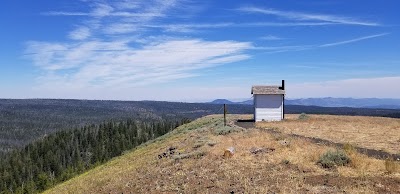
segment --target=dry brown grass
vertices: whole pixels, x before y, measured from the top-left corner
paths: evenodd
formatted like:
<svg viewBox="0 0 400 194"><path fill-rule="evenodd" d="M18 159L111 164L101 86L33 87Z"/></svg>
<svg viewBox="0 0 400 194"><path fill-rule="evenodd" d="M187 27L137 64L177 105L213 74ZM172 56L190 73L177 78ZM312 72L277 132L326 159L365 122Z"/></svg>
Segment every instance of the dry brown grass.
<svg viewBox="0 0 400 194"><path fill-rule="evenodd" d="M335 170L325 170L315 164L322 153L335 148L314 144L303 139L290 138L283 135L278 138L263 130L252 129L237 131L224 135L218 135L214 132L222 126L222 116L209 116L180 127L171 133L120 157L113 160L88 172L51 189L46 193L228 193L232 191L238 193L343 193L343 191L351 193L377 193L400 192L400 173L385 174L385 161L369 158L355 152L349 153L353 163L349 166L339 167ZM176 147L178 152L189 156L158 159L157 155L172 146ZM253 154L249 150L254 147L261 148L275 148L272 152ZM233 146L235 150L233 157L229 158L222 157L224 150ZM290 145L281 145L280 140L286 140ZM234 116L229 118L231 120L238 117Z"/></svg>
<svg viewBox="0 0 400 194"><path fill-rule="evenodd" d="M313 115L309 115L309 119L305 120L299 120L297 115L287 115L284 122L258 123L256 126L266 128L276 128L283 132L296 134L311 137L315 137L328 140L339 143L349 143L361 147L386 151L395 154L400 154L400 119L376 117L352 116Z"/></svg>

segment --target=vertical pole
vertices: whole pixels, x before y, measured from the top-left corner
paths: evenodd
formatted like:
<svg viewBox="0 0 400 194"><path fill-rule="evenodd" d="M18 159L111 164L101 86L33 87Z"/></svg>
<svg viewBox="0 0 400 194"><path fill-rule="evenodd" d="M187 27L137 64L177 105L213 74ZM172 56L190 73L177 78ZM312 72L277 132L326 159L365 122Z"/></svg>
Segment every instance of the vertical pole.
<svg viewBox="0 0 400 194"><path fill-rule="evenodd" d="M224 126L226 126L226 112L227 114L226 108L226 104L224 104Z"/></svg>
<svg viewBox="0 0 400 194"><path fill-rule="evenodd" d="M283 103L282 107L283 121L285 118L285 105L284 107L285 103L285 95L281 95L283 96Z"/></svg>

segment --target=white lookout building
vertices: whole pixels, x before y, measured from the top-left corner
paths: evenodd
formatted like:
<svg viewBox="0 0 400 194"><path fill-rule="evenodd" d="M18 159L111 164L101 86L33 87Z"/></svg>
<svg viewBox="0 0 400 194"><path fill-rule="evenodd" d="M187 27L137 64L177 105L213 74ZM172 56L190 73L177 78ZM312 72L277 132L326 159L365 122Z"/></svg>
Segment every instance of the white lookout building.
<svg viewBox="0 0 400 194"><path fill-rule="evenodd" d="M253 94L254 100L254 118L255 122L260 121L280 121L284 119L284 105L285 87L285 83L282 79L282 86L252 86L251 94Z"/></svg>

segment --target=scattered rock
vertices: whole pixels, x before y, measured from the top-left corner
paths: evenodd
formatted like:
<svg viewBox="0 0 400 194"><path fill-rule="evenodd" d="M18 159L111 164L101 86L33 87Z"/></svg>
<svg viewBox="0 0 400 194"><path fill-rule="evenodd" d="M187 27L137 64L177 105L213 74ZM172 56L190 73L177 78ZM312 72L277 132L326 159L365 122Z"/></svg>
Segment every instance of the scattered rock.
<svg viewBox="0 0 400 194"><path fill-rule="evenodd" d="M171 147L167 149L170 151L176 150L176 147Z"/></svg>
<svg viewBox="0 0 400 194"><path fill-rule="evenodd" d="M212 147L218 143L214 141L210 141L206 144L211 147Z"/></svg>
<svg viewBox="0 0 400 194"><path fill-rule="evenodd" d="M226 149L225 148L224 155L223 153L224 158L229 158L233 156L235 148L234 150L234 147L230 147Z"/></svg>
<svg viewBox="0 0 400 194"><path fill-rule="evenodd" d="M197 143L192 147L196 149L201 147L205 144L200 142L198 143Z"/></svg>
<svg viewBox="0 0 400 194"><path fill-rule="evenodd" d="M284 146L289 146L290 144L290 142L288 140L284 139L285 140L280 140L279 143Z"/></svg>
<svg viewBox="0 0 400 194"><path fill-rule="evenodd" d="M375 186L375 187L382 188L385 186L380 183L376 183Z"/></svg>
<svg viewBox="0 0 400 194"><path fill-rule="evenodd" d="M174 155L177 148L175 147L170 147L165 151L167 152L164 152L158 155L158 159L160 159L170 157Z"/></svg>
<svg viewBox="0 0 400 194"><path fill-rule="evenodd" d="M297 166L298 171L304 173L311 173L313 170L307 167L301 166Z"/></svg>
<svg viewBox="0 0 400 194"><path fill-rule="evenodd" d="M250 151L252 154L256 154L264 152L264 148L260 148L252 147L250 150Z"/></svg>
<svg viewBox="0 0 400 194"><path fill-rule="evenodd" d="M254 154L265 153L269 153L275 151L275 148L260 148L252 147L250 150L251 153Z"/></svg>

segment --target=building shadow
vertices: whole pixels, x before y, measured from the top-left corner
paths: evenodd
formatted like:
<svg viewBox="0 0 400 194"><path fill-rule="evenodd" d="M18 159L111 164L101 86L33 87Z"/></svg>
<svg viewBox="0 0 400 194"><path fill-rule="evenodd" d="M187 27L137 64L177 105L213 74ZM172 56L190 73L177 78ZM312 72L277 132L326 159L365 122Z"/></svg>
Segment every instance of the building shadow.
<svg viewBox="0 0 400 194"><path fill-rule="evenodd" d="M239 126L240 127L248 129L250 128L254 128L255 120L253 119L237 119L239 120L235 121L235 125Z"/></svg>
<svg viewBox="0 0 400 194"><path fill-rule="evenodd" d="M239 119L235 122L253 122L254 124L255 120L253 119Z"/></svg>

